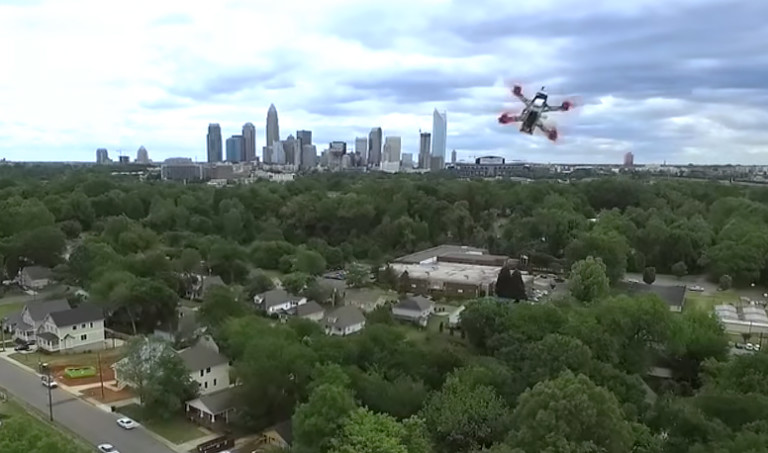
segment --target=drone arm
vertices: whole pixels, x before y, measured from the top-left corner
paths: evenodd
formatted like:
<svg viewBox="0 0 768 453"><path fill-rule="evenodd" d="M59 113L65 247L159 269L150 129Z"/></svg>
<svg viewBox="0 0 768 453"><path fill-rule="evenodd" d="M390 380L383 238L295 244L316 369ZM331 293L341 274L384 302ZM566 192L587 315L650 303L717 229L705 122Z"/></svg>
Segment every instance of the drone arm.
<svg viewBox="0 0 768 453"><path fill-rule="evenodd" d="M512 90L513 95L515 96L527 106L529 106L531 101L522 93L522 87L519 85L515 85Z"/></svg>
<svg viewBox="0 0 768 453"><path fill-rule="evenodd" d="M566 111L570 110L573 106L571 102L567 101L564 101L561 105L552 107L554 106L546 105L544 107L543 112L555 112Z"/></svg>

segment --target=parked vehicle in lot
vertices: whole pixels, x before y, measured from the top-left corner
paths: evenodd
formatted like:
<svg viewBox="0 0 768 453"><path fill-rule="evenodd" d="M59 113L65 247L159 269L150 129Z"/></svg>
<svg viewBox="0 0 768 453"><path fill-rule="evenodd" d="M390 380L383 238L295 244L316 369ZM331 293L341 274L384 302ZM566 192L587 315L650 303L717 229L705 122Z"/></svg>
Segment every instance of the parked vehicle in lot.
<svg viewBox="0 0 768 453"><path fill-rule="evenodd" d="M127 430L136 429L139 425L139 424L133 420L127 417L124 417L117 419L116 423L121 427Z"/></svg>
<svg viewBox="0 0 768 453"><path fill-rule="evenodd" d="M703 292L704 290L704 288L700 286L696 285L694 285L687 288L691 291L698 292Z"/></svg>

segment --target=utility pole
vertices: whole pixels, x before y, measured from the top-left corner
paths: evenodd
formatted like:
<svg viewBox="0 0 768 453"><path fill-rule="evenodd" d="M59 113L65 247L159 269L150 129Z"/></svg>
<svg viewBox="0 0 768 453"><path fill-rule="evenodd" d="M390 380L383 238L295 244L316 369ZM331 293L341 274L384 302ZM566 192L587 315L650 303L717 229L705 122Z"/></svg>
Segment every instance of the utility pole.
<svg viewBox="0 0 768 453"><path fill-rule="evenodd" d="M54 420L53 416L52 405L51 374L50 366L46 363L42 365L46 373L47 383L46 381L46 386L48 390L49 417L50 421Z"/></svg>
<svg viewBox="0 0 768 453"><path fill-rule="evenodd" d="M0 334L2 338L2 352L6 352L5 339L5 334L4 336L5 330L5 326L6 318L0 318Z"/></svg>
<svg viewBox="0 0 768 453"><path fill-rule="evenodd" d="M100 380L101 390L102 401L106 400L105 399L104 384L102 367L100 357L100 351L99 353L98 351L97 356L99 371L99 376Z"/></svg>

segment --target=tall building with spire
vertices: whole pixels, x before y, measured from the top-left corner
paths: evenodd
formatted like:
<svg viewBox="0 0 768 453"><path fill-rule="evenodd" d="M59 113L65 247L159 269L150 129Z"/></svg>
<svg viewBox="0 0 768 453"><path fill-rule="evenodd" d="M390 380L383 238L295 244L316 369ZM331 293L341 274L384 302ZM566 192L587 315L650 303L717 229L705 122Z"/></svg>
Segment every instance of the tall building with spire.
<svg viewBox="0 0 768 453"><path fill-rule="evenodd" d="M149 160L148 152L144 146L143 145L137 150L137 154L136 161L138 163L145 164L150 163L150 158Z"/></svg>
<svg viewBox="0 0 768 453"><path fill-rule="evenodd" d="M274 143L280 140L278 117L276 108L274 104L271 104L268 110L266 125L266 144L267 148L272 148Z"/></svg>
<svg viewBox="0 0 768 453"><path fill-rule="evenodd" d="M247 162L256 161L256 131L255 126L249 122L242 126L242 134L244 143L243 150L244 155L242 156L241 160Z"/></svg>
<svg viewBox="0 0 768 453"><path fill-rule="evenodd" d="M221 162L223 159L222 153L223 155L222 137L220 125L217 123L212 123L208 125L207 144L207 162Z"/></svg>
<svg viewBox="0 0 768 453"><path fill-rule="evenodd" d="M383 137L382 130L379 126L375 128L372 128L369 134L368 145L368 165L376 167L380 165L382 160L382 143Z"/></svg>

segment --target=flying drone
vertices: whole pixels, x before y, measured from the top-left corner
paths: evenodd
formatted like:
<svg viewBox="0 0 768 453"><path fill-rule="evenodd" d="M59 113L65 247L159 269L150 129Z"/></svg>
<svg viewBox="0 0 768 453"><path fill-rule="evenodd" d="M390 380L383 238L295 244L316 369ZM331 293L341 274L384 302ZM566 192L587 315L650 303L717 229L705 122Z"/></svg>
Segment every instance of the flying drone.
<svg viewBox="0 0 768 453"><path fill-rule="evenodd" d="M533 99L527 98L522 92L522 87L515 84L511 92L526 105L523 111L518 115L507 112L502 113L498 120L500 124L521 123L520 132L532 135L536 127L545 133L549 140L556 141L558 137L558 132L555 127L546 126L542 121L548 117L544 114L550 112L567 111L573 107L572 101L563 101L561 105L556 107L550 106L547 102L548 96L545 92L544 86L536 93Z"/></svg>

